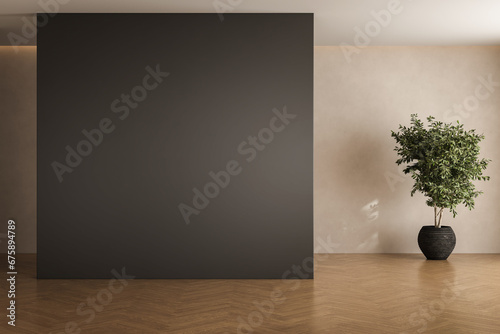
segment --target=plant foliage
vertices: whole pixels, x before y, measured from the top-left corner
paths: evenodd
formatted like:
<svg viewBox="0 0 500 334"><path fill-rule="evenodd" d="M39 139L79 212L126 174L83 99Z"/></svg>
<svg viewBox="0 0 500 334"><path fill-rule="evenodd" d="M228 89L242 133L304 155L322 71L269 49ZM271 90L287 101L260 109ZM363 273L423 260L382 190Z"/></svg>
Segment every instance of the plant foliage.
<svg viewBox="0 0 500 334"><path fill-rule="evenodd" d="M465 131L463 124L444 123L436 120L431 116L427 118L428 126L424 128L424 123L419 119L417 114L411 114L411 127L399 126L399 132L390 131L397 143L395 150L400 157L396 162L398 165L405 164L404 173L411 175L415 182L411 192L412 197L416 191L422 192L427 198L426 204L434 208L434 217L435 227L440 227L443 211L447 207L453 214L454 218L457 214L456 208L459 204L463 204L471 210L474 208L474 199L483 192L476 190L473 180L489 180L490 176L483 176L483 172L491 160L479 159L480 148L478 143L484 139L484 135L476 134L475 130Z"/></svg>

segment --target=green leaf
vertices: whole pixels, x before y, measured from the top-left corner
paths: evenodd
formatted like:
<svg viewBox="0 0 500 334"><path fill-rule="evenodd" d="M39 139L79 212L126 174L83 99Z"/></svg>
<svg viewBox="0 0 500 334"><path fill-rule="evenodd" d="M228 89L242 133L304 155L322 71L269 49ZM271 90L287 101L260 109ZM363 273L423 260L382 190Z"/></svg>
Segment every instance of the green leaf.
<svg viewBox="0 0 500 334"><path fill-rule="evenodd" d="M482 174L492 160L479 158L480 149L479 144L484 138L484 134L478 135L475 130L464 130L464 125L457 121L457 126L453 123L445 123L438 121L432 115L427 118L427 126L419 119L417 114L411 114L411 127L399 125L399 132L391 131L391 135L395 140L397 145L394 149L400 158L395 162L399 165L405 164L404 173L410 174L415 183L411 192L411 197L418 191L423 193L427 198L426 204L433 207L448 208L456 216L455 208L462 203L471 210L474 206L474 200L481 192L475 190L475 185L471 182L476 180L487 181L491 178Z"/></svg>

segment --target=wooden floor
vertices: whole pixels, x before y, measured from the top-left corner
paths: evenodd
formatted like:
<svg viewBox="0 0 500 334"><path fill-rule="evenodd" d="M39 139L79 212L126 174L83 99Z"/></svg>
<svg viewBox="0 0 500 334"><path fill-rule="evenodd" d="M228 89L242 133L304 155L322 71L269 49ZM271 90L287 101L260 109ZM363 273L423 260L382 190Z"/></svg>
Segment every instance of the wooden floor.
<svg viewBox="0 0 500 334"><path fill-rule="evenodd" d="M36 280L35 275L35 255L18 255L17 300L16 328L8 327L6 314L1 315L0 333L107 333L369 333L496 333L500 333L500 254L490 255L453 254L448 261L425 261L422 255L316 254L315 280L129 280L124 282L107 280ZM6 313L6 279L0 282L2 312Z"/></svg>

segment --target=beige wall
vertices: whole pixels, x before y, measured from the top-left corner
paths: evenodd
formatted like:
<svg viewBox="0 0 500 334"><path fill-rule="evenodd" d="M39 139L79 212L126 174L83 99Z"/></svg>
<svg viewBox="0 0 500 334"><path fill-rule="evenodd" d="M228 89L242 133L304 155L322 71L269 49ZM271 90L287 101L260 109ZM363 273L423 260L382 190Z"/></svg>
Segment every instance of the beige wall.
<svg viewBox="0 0 500 334"><path fill-rule="evenodd" d="M20 47L17 54L12 47L0 46L0 164L1 168L0 179L0 217L1 221L0 238L0 252L5 253L7 249L7 245L5 236L8 218L16 220L16 237L17 251L23 253L36 253L36 47Z"/></svg>
<svg viewBox="0 0 500 334"><path fill-rule="evenodd" d="M426 206L421 195L410 198L411 178L399 175L390 130L396 129L399 123L408 124L410 113L419 113L422 117L432 114L442 120L449 121L460 118L468 128L476 128L487 136L482 146L484 156L494 160L487 171L492 177L491 182L479 184L486 194L477 199L475 211L461 209L458 218L452 219L449 213L445 217L445 224L452 224L458 239L456 252L500 252L500 151L498 147L500 143L500 87L496 87L489 97L467 115L453 112L453 105L472 101L476 87L480 84L478 77L492 75L494 81L500 82L500 47L366 47L352 57L352 61L348 63L339 47L315 47L315 239L317 252L419 252L416 239L420 225L432 224L432 209ZM6 220L13 217L18 223L18 252L36 252L36 178L35 165L36 127L36 48L22 47L17 55L10 47L0 47L0 94L1 98L0 145L0 210L2 223L0 233L5 233ZM0 235L0 250L5 253L6 242L4 235Z"/></svg>
<svg viewBox="0 0 500 334"><path fill-rule="evenodd" d="M461 119L468 128L475 128L487 136L482 145L482 156L493 160L487 172L492 178L491 182L478 184L485 193L476 200L476 210L461 209L455 220L447 211L443 224L452 226L457 236L456 252L500 252L500 130L500 85L468 115L455 113L452 105L466 103L469 109L474 109L475 89L480 83L479 77L493 76L493 80L500 83L500 47L368 47L353 55L350 64L339 47L315 47L315 176L315 243L318 252L419 252L416 240L421 225L433 225L433 210L426 206L423 195L409 196L413 180L408 176L401 176L395 163L397 156L393 149L396 143L390 136L390 129L396 130L399 123L408 124L411 112L426 117L431 114L444 121ZM481 87L480 96L487 92Z"/></svg>

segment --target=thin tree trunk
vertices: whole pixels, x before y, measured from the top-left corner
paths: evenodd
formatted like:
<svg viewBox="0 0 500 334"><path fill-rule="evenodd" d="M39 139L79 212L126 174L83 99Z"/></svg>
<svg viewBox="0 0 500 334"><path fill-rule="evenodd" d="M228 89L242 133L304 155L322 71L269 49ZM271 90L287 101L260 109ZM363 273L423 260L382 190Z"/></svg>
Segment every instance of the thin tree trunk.
<svg viewBox="0 0 500 334"><path fill-rule="evenodd" d="M438 226L436 227L441 228L442 217L443 211L444 208L441 208L439 212L439 217Z"/></svg>
<svg viewBox="0 0 500 334"><path fill-rule="evenodd" d="M438 227L437 218L437 208L435 204L434 207L434 223L436 228Z"/></svg>

